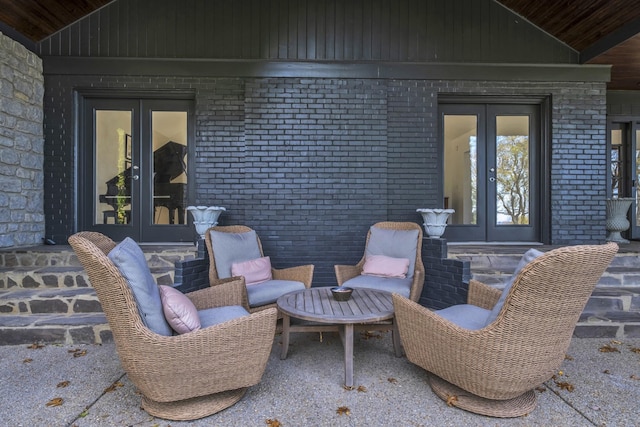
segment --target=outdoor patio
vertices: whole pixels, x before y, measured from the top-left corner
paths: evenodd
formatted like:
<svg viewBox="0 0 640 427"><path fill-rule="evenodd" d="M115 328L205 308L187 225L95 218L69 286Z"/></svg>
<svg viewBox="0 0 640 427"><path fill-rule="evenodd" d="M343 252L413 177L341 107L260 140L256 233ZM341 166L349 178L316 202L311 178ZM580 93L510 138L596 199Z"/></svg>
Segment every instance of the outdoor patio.
<svg viewBox="0 0 640 427"><path fill-rule="evenodd" d="M95 426L283 426L489 426L637 426L640 395L640 339L631 339L621 342L608 339L574 339L560 373L537 391L538 407L526 417L509 419L488 418L450 407L432 392L426 382L426 373L403 358L395 358L389 334L359 334L355 341L354 390L343 389L342 345L336 335L324 333L321 342L317 333L292 334L288 359L280 360L280 335L276 336L267 367L260 384L251 388L237 404L215 415L192 422L177 422L153 418L140 409L140 399L121 367L113 344L69 346L49 345L36 350L25 345L0 347L0 380L4 386L0 401L4 423L8 425ZM46 406L57 397L62 399L60 406Z"/></svg>

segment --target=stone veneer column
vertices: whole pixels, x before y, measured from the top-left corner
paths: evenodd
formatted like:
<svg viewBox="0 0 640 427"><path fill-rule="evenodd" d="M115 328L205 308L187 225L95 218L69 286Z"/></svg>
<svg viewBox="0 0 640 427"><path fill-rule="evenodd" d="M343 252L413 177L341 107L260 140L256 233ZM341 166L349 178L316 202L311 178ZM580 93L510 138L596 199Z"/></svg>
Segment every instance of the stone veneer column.
<svg viewBox="0 0 640 427"><path fill-rule="evenodd" d="M41 59L19 43L0 33L0 247L13 247L40 244L45 233L43 194L44 185L43 162L43 107L44 85Z"/></svg>

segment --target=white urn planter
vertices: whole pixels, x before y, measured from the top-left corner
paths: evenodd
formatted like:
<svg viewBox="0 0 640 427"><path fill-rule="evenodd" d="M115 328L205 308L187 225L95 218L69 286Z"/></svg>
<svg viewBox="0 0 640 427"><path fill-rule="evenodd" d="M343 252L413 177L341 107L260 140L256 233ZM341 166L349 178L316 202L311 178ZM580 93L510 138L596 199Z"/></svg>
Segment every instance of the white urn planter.
<svg viewBox="0 0 640 427"><path fill-rule="evenodd" d="M222 212L227 210L223 207L213 206L189 206L185 209L190 212L194 219L194 224L196 231L203 240L205 237L205 233L207 229L218 224L218 219Z"/></svg>
<svg viewBox="0 0 640 427"><path fill-rule="evenodd" d="M607 235L606 240L621 243L629 243L629 241L623 238L620 233L625 231L630 228L630 223L627 217L627 213L634 200L633 198L615 198L606 200L606 225Z"/></svg>
<svg viewBox="0 0 640 427"><path fill-rule="evenodd" d="M423 218L425 231L430 238L440 238L446 229L448 217L456 211L453 209L417 209L417 212L421 214Z"/></svg>

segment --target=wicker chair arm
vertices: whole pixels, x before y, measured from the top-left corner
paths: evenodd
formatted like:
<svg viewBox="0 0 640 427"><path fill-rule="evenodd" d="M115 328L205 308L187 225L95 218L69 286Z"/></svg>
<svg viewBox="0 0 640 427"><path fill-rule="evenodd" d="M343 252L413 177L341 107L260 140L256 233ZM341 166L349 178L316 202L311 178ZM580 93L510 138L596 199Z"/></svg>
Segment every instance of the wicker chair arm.
<svg viewBox="0 0 640 427"><path fill-rule="evenodd" d="M173 399L189 398L195 395L203 395L255 385L261 380L272 347L276 324L277 310L272 308L266 310L186 334L168 337L155 334L148 330L131 343L130 348L120 350L123 366L132 382L146 396L154 400L165 401L169 395ZM129 355L123 357L122 351Z"/></svg>
<svg viewBox="0 0 640 427"><path fill-rule="evenodd" d="M243 277L238 277L233 280L218 284L218 285L187 293L186 295L194 304L196 309L200 310L210 308L234 305L243 305L244 300L243 295L247 293Z"/></svg>
<svg viewBox="0 0 640 427"><path fill-rule="evenodd" d="M416 269L414 275L411 286L410 295L410 300L417 302L420 298L424 284L425 278L425 274L424 270Z"/></svg>
<svg viewBox="0 0 640 427"><path fill-rule="evenodd" d="M469 285L467 303L491 310L500 298L502 291L485 284L471 278Z"/></svg>
<svg viewBox="0 0 640 427"><path fill-rule="evenodd" d="M361 274L362 270L361 266L357 265L335 265L334 268L337 281L338 285L342 287L342 284L348 280L358 276Z"/></svg>
<svg viewBox="0 0 640 427"><path fill-rule="evenodd" d="M310 288L312 282L314 269L314 265L304 265L298 266L282 269L276 269L272 268L272 273L273 279L280 280L287 280L296 281L304 283L306 288Z"/></svg>

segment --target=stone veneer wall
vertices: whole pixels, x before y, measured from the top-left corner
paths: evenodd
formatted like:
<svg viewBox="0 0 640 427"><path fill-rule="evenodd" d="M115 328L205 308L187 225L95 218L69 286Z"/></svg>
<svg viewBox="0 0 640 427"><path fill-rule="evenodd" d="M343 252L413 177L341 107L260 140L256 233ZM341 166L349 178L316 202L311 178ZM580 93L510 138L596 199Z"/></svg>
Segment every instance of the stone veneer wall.
<svg viewBox="0 0 640 427"><path fill-rule="evenodd" d="M43 164L44 160L43 141L43 111L44 81L41 59L19 43L0 33L0 233L0 247L10 247L32 245L41 242L45 232L43 184Z"/></svg>

